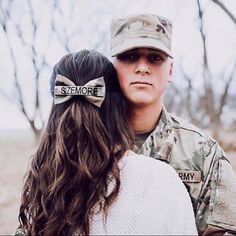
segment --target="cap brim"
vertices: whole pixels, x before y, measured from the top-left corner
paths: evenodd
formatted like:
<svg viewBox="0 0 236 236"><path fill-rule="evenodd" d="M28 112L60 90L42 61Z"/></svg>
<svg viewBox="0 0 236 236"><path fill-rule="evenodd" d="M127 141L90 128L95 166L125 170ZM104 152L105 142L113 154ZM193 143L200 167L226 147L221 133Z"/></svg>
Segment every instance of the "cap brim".
<svg viewBox="0 0 236 236"><path fill-rule="evenodd" d="M116 46L111 49L111 56L113 57L125 52L132 49L139 48L151 48L162 51L164 53L173 58L173 53L163 44L155 39L145 38L136 39L138 38L134 39L130 39L126 40L122 43Z"/></svg>

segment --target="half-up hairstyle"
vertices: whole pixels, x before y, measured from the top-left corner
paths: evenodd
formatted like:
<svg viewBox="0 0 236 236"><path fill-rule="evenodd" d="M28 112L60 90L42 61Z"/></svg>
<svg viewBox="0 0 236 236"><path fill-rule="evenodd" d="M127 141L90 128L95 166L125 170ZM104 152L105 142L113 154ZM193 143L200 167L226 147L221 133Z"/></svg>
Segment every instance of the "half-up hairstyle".
<svg viewBox="0 0 236 236"><path fill-rule="evenodd" d="M46 129L36 152L33 157L30 168L25 178L19 215L20 227L26 235L71 235L79 230L80 234L88 235L90 231L89 222L95 210L104 211L104 215L107 216L109 206L113 203L118 194L120 186L120 172L118 166L118 162L122 157L127 149L133 148L133 134L127 120L126 105L125 100L121 92L115 70L111 62L103 55L94 51L83 50L76 53L69 54L63 57L54 67L51 79L51 90L53 95L56 76L59 74L68 78L77 86L81 86L94 79L103 76L106 87L106 97L100 109L81 96L75 96L71 99L60 104L53 105ZM114 186L108 193L108 185L112 180Z"/></svg>

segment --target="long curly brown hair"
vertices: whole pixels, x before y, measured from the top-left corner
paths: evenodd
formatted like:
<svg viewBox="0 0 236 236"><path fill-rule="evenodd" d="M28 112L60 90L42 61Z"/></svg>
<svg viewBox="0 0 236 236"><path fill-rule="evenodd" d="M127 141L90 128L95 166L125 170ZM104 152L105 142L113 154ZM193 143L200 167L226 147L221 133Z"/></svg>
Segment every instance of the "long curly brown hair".
<svg viewBox="0 0 236 236"><path fill-rule="evenodd" d="M53 105L46 129L36 152L33 157L30 168L25 178L19 216L20 227L26 235L71 235L77 231L81 234L88 235L90 231L89 223L95 209L104 211L106 217L109 206L113 203L118 194L120 186L120 172L118 166L118 161L124 154L126 150L132 148L133 142L133 134L126 118L126 103L120 89L116 73L112 64L106 57L99 53L94 51L83 50L76 53L66 55L55 65L51 78L51 90L53 95L56 75L60 74L70 79L78 86L83 85L93 79L103 76L106 84L106 96L101 108L98 108L80 96L75 96L70 100L61 104ZM108 192L109 181L114 181L114 188Z"/></svg>

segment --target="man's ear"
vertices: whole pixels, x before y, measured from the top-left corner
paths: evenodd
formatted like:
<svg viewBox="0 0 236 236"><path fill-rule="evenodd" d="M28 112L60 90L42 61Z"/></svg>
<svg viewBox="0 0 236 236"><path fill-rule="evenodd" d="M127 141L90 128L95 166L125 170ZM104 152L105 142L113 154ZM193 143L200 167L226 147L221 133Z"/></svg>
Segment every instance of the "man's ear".
<svg viewBox="0 0 236 236"><path fill-rule="evenodd" d="M171 61L170 64L169 72L168 83L172 82L173 75L174 65L173 61Z"/></svg>

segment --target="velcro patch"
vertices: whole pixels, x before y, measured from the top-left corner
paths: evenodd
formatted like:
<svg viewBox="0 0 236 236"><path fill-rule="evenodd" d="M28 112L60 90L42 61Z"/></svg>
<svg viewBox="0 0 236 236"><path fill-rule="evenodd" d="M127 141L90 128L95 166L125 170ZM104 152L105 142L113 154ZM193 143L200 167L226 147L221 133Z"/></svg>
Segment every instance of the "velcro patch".
<svg viewBox="0 0 236 236"><path fill-rule="evenodd" d="M183 182L194 183L202 182L201 181L201 171L187 171L177 170L177 172L179 176Z"/></svg>

